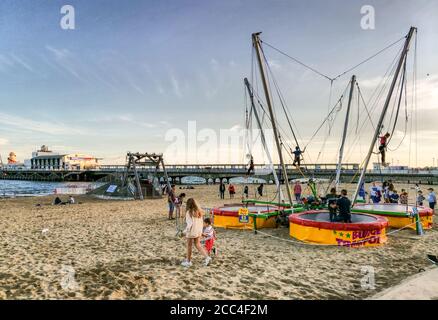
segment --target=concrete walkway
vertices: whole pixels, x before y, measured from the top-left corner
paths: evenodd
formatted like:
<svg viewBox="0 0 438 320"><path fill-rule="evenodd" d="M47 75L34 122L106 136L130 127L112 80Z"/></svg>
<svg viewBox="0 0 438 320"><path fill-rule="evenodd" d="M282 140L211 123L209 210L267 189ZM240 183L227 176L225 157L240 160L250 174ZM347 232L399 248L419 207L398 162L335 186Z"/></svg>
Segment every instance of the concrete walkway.
<svg viewBox="0 0 438 320"><path fill-rule="evenodd" d="M400 284L385 290L370 298L373 300L438 300L438 267L434 267L431 269L420 273L406 279Z"/></svg>

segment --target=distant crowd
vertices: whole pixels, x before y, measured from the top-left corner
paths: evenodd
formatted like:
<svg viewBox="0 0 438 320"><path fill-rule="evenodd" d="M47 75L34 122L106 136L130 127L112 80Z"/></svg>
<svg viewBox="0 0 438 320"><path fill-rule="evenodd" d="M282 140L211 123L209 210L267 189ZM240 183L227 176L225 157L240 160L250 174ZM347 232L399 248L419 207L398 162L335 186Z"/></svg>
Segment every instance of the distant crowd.
<svg viewBox="0 0 438 320"><path fill-rule="evenodd" d="M400 194L397 190L391 180L385 181L381 184L373 182L369 189L369 202L375 204L382 203L391 203L407 205L409 201L409 192L405 189L401 189ZM414 190L415 188L415 204L418 206L424 206L426 201L430 208L434 210L437 202L436 194L433 188L427 188L428 193L426 198L418 184L416 184Z"/></svg>

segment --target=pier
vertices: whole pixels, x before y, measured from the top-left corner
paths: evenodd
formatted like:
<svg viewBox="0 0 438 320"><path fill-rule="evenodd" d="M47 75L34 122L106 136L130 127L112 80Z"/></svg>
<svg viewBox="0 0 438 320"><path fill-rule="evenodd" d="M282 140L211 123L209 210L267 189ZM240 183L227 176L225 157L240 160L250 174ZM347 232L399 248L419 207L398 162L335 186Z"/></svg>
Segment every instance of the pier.
<svg viewBox="0 0 438 320"><path fill-rule="evenodd" d="M30 169L22 167L13 168L5 167L0 169L0 180L55 181L64 182L72 181L93 182L112 174L126 172L126 165L103 165L95 169L72 170L60 169ZM229 182L231 178L247 177L247 165L243 164L186 164L182 165L165 165L172 183L181 184L184 177L197 177L206 179L207 183ZM388 180L401 183L438 184L438 171L425 169L410 169L406 170L385 170L381 172L377 170L369 170L365 176L366 182ZM302 165L299 170L290 164L286 164L288 179L311 178L333 180L336 174L336 164L312 164ZM359 164L343 164L341 172L341 183L357 183L360 171ZM270 184L273 180L273 175L265 165L255 164L255 173L250 177L264 179ZM151 166L139 170L140 176L146 179L149 173L155 173L156 168ZM274 165L279 176L279 180L283 183L284 181L280 165ZM163 170L157 170L158 177L163 178Z"/></svg>

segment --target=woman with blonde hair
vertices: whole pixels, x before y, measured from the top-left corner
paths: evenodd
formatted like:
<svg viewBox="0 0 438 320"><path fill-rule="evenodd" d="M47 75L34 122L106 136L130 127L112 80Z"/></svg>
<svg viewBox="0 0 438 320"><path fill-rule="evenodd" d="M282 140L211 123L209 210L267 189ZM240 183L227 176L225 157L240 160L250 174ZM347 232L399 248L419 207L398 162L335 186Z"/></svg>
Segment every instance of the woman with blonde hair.
<svg viewBox="0 0 438 320"><path fill-rule="evenodd" d="M204 264L207 266L210 262L211 258L201 244L201 240L203 229L203 213L198 204L193 198L189 198L186 203L186 222L187 226L183 232L186 234L187 242L187 258L183 261L181 265L189 268L192 264L191 260L193 243L197 249L205 258Z"/></svg>

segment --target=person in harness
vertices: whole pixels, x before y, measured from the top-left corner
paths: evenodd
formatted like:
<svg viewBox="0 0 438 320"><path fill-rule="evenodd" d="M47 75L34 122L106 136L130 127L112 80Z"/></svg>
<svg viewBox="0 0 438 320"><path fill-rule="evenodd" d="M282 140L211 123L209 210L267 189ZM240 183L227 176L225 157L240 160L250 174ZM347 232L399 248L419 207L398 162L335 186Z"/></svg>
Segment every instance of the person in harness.
<svg viewBox="0 0 438 320"><path fill-rule="evenodd" d="M247 175L254 174L254 160L252 154L250 157L249 165L247 173Z"/></svg>
<svg viewBox="0 0 438 320"><path fill-rule="evenodd" d="M388 163L386 163L386 152L388 140L390 136L390 133L387 133L383 136L379 137L380 144L379 147L379 151L381 155L381 160L382 166L387 167L388 165Z"/></svg>
<svg viewBox="0 0 438 320"><path fill-rule="evenodd" d="M300 167L301 159L301 157L304 152L305 151L301 151L299 146L296 146L295 151L293 151L291 152L295 155L294 156L293 166L297 166Z"/></svg>

